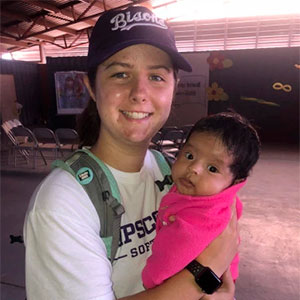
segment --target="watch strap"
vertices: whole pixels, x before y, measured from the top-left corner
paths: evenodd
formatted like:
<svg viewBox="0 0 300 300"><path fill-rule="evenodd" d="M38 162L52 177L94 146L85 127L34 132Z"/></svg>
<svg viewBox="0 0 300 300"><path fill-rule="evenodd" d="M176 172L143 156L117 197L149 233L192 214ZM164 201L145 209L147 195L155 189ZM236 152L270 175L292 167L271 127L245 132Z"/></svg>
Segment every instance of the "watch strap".
<svg viewBox="0 0 300 300"><path fill-rule="evenodd" d="M222 284L222 280L208 267L201 265L198 261L194 260L193 261L189 263L186 267L186 269L192 273L194 275L195 281L202 291L207 294L211 294L215 292L221 285Z"/></svg>
<svg viewBox="0 0 300 300"><path fill-rule="evenodd" d="M194 277L198 277L205 269L206 268L197 261L195 260L191 261L186 267L186 269L190 271L194 276Z"/></svg>

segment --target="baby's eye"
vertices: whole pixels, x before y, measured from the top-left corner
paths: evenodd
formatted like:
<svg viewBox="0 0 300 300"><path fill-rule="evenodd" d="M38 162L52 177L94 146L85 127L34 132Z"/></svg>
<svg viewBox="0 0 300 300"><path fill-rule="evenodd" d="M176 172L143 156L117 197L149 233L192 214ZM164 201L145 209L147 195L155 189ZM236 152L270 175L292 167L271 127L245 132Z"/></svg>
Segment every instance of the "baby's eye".
<svg viewBox="0 0 300 300"><path fill-rule="evenodd" d="M192 153L188 152L185 152L185 158L189 159L187 160L192 160L194 158Z"/></svg>
<svg viewBox="0 0 300 300"><path fill-rule="evenodd" d="M211 165L209 165L208 168L209 171L213 173L217 173L218 171L219 170L215 167Z"/></svg>
<svg viewBox="0 0 300 300"><path fill-rule="evenodd" d="M119 79L126 78L129 76L124 72L119 72L114 74L113 73L112 77L119 78Z"/></svg>
<svg viewBox="0 0 300 300"><path fill-rule="evenodd" d="M164 80L161 76L157 75L151 75L150 78L150 80L155 81L159 81L157 82L164 81Z"/></svg>

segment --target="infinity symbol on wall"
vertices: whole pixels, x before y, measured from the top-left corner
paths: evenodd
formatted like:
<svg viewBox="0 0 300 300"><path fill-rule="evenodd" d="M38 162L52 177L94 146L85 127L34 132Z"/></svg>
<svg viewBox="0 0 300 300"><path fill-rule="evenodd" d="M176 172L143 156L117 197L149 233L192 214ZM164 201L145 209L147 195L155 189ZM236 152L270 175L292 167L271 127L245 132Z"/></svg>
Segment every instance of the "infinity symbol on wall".
<svg viewBox="0 0 300 300"><path fill-rule="evenodd" d="M286 92L291 92L292 90L292 89L291 85L287 84L283 84L280 82L275 82L272 86L274 90L282 90Z"/></svg>

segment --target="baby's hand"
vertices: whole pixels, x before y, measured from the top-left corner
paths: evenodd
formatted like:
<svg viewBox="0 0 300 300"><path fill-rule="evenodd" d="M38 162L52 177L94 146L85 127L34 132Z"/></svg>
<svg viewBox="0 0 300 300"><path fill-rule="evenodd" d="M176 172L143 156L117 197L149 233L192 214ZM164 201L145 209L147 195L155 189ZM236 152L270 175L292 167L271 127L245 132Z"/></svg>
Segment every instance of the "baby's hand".
<svg viewBox="0 0 300 300"><path fill-rule="evenodd" d="M172 215L168 217L168 221L171 223L173 223L176 219L175 215ZM160 215L158 215L158 217L161 222L161 224L165 226L169 224L168 223L162 219ZM165 207L160 207L160 211L162 212L164 210L168 208L168 206L163 206Z"/></svg>
<svg viewBox="0 0 300 300"><path fill-rule="evenodd" d="M170 215L172 216L168 216L170 217L168 218L171 223L175 221L176 220L176 216L174 215Z"/></svg>

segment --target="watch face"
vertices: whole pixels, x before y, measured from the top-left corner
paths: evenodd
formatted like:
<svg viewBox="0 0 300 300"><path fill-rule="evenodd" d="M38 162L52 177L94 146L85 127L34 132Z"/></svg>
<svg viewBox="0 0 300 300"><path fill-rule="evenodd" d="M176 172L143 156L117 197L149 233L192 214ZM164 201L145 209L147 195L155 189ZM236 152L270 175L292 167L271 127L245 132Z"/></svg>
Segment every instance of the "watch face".
<svg viewBox="0 0 300 300"><path fill-rule="evenodd" d="M222 282L217 276L217 275L212 272L209 268L205 268L205 269L198 278L195 279L197 283L202 289L204 293L208 294L212 294L221 286Z"/></svg>

